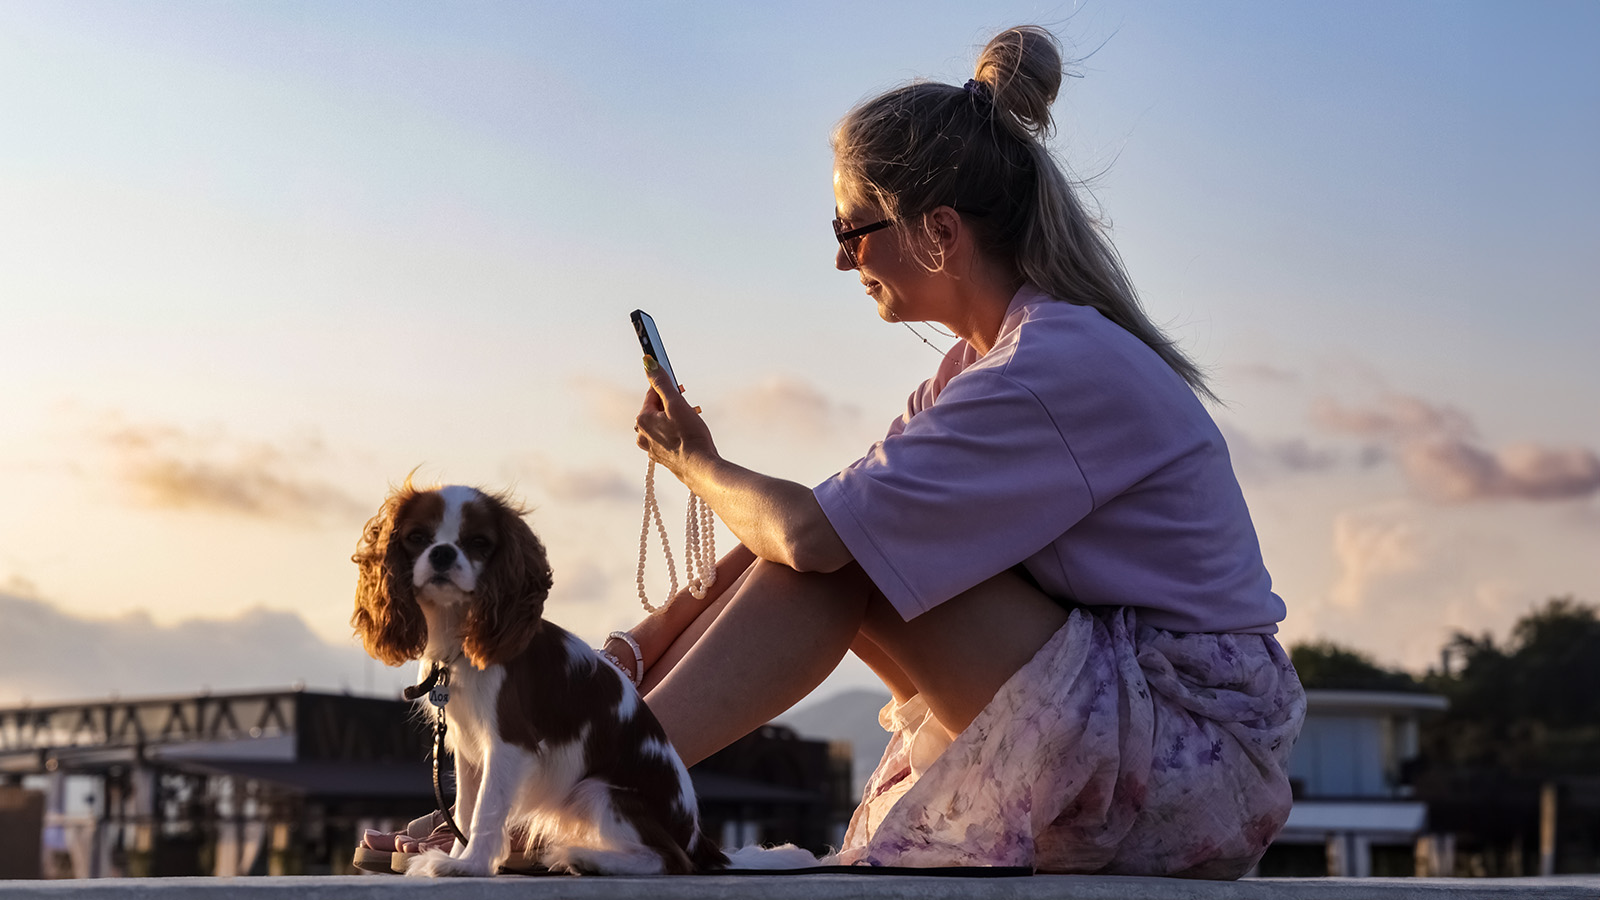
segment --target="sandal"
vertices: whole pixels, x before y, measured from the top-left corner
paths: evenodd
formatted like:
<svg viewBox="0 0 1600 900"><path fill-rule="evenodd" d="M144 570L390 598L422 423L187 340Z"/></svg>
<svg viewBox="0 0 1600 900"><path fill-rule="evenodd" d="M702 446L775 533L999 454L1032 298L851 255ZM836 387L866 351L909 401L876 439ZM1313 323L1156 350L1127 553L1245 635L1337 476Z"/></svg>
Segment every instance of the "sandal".
<svg viewBox="0 0 1600 900"><path fill-rule="evenodd" d="M428 815L413 820L400 832L384 832L369 829L365 832L361 843L355 850L353 865L359 870L387 874L403 874L409 861L429 849L449 850L455 839L441 812L436 810Z"/></svg>
<svg viewBox="0 0 1600 900"><path fill-rule="evenodd" d="M367 829L354 854L353 865L362 871L386 874L404 874L410 861L428 850L437 849L449 852L455 842L455 838L442 814L436 811L412 821L400 832L384 832ZM514 837L510 849L512 854L501 868L501 874L539 875L549 873L537 860L541 850L538 846L529 847L524 839Z"/></svg>

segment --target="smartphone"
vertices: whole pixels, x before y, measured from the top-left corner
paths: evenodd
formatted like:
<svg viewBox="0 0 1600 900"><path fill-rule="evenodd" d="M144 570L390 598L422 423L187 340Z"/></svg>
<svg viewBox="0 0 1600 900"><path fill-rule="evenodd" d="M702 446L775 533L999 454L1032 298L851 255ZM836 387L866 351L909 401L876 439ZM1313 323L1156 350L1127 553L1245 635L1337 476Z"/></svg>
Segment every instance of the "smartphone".
<svg viewBox="0 0 1600 900"><path fill-rule="evenodd" d="M661 338L652 317L641 310L634 310L630 317L644 353L654 359L659 366L665 371L669 384L677 385L678 381L670 364Z"/></svg>

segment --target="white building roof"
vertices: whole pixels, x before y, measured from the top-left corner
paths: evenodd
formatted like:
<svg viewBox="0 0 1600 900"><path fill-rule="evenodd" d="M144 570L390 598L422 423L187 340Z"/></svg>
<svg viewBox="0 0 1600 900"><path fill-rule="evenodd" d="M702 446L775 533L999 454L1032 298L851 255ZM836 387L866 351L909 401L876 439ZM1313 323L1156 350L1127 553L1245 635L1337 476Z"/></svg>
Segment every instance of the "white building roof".
<svg viewBox="0 0 1600 900"><path fill-rule="evenodd" d="M1413 801L1362 801L1352 802L1299 800L1294 803L1280 840L1287 842L1309 841L1320 842L1330 833L1350 832L1382 839L1410 840L1426 827L1426 804Z"/></svg>
<svg viewBox="0 0 1600 900"><path fill-rule="evenodd" d="M1442 695L1406 692L1355 690L1318 690L1306 690L1308 714L1323 712L1357 713L1361 712L1382 713L1392 713L1406 711L1442 711L1448 709L1448 699Z"/></svg>

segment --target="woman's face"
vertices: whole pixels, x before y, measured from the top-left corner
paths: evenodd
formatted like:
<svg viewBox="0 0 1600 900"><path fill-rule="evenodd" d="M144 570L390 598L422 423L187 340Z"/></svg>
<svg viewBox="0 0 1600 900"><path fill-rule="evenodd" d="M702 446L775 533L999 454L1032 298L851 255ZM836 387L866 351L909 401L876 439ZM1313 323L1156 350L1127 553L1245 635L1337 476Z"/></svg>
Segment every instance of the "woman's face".
<svg viewBox="0 0 1600 900"><path fill-rule="evenodd" d="M857 265L853 267L842 246L836 253L836 267L842 271L856 271L868 295L877 302L879 315L886 321L909 321L942 320L941 310L937 307L938 287L944 280L938 271L931 272L916 257L907 243L916 237L906 233L906 223L897 223L887 228L872 232L857 239L856 252ZM837 215L847 229L879 222L886 217L877 205L863 199L836 169L834 177Z"/></svg>

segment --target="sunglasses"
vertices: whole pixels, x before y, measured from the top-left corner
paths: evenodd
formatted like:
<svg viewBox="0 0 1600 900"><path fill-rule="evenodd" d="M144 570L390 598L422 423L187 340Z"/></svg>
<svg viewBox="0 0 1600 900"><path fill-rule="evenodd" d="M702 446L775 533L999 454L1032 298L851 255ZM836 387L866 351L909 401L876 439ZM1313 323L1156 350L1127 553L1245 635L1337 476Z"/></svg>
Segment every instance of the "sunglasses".
<svg viewBox="0 0 1600 900"><path fill-rule="evenodd" d="M842 220L836 217L831 221L835 235L849 262L851 270L859 267L858 253L862 238L866 235L892 226L897 223L890 218L855 228L846 229ZM974 209L961 206L951 206L960 214L982 217L988 214L988 209Z"/></svg>
<svg viewBox="0 0 1600 900"><path fill-rule="evenodd" d="M895 224L894 220L883 220L856 228L846 229L841 219L833 218L832 225L837 239L852 269L859 267L859 261L857 255L862 238L866 235L889 227Z"/></svg>

